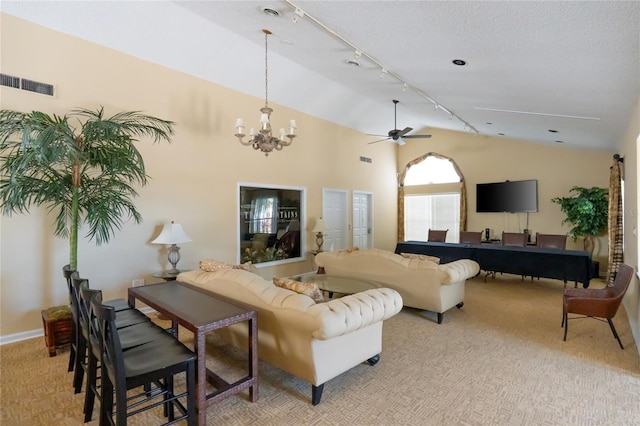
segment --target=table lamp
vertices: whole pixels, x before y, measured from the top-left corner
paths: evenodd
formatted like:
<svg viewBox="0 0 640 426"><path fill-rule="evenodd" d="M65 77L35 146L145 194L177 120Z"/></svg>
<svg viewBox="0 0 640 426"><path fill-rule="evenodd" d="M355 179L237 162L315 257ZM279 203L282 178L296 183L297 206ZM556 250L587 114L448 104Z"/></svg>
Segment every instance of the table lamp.
<svg viewBox="0 0 640 426"><path fill-rule="evenodd" d="M314 233L316 233L316 243L318 247L317 251L320 252L322 251L323 241L323 233L327 232L329 230L324 220L323 220L321 216L316 222L316 223L312 231Z"/></svg>
<svg viewBox="0 0 640 426"><path fill-rule="evenodd" d="M180 272L177 268L177 264L180 260L180 256L178 244L192 241L188 235L184 231L180 224L175 224L173 221L169 224L165 224L159 236L150 243L155 244L169 244L168 253L168 261L172 264L172 269L166 272L172 274L176 274Z"/></svg>

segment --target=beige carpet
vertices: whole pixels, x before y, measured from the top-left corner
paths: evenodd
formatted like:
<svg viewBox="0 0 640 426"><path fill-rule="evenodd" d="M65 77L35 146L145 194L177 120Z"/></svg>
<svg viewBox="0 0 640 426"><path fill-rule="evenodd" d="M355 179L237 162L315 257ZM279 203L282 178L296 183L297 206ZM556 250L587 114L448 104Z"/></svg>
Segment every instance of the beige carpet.
<svg viewBox="0 0 640 426"><path fill-rule="evenodd" d="M625 349L621 351L606 324L590 319L572 320L567 342L562 342L561 313L562 282L552 280L521 281L519 276L503 275L484 283L480 277L468 282L464 308L454 309L445 314L442 326L435 323L435 315L406 308L398 315L385 322L383 350L380 363L373 367L363 364L328 382L320 406L310 405L311 386L265 363L260 364L260 400L250 403L246 393L231 397L208 409L207 418L210 425L605 425L640 425L640 359L632 337L625 312L622 308L614 320ZM49 359L42 337L0 347L1 425L82 425L82 394L74 395L71 386L72 374L66 372L68 351ZM228 379L238 375L238 367L244 365L244 354L228 348L218 348L213 337L209 342L210 365ZM130 425L150 425L162 423L161 411L130 417ZM603 286L601 282L592 282L593 287Z"/></svg>

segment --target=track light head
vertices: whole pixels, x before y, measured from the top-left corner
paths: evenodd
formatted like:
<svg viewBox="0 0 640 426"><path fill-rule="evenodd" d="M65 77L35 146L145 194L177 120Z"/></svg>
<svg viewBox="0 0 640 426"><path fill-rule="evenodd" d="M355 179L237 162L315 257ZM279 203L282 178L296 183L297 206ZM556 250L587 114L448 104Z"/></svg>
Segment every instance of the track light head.
<svg viewBox="0 0 640 426"><path fill-rule="evenodd" d="M304 17L304 13L301 9L297 8L296 8L292 16L292 21L293 23L297 23L299 19L303 18Z"/></svg>

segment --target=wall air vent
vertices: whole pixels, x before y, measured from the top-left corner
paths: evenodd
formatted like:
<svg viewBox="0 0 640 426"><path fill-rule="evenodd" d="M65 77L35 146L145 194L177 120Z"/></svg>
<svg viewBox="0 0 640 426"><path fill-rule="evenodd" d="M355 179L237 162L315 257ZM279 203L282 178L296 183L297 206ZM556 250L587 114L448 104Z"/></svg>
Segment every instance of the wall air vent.
<svg viewBox="0 0 640 426"><path fill-rule="evenodd" d="M0 74L0 85L6 86L42 94L50 96L54 96L54 86L51 84L39 82L32 80L9 75L5 74Z"/></svg>
<svg viewBox="0 0 640 426"><path fill-rule="evenodd" d="M372 163L372 159L367 157L361 156L360 155L360 160L361 162Z"/></svg>
<svg viewBox="0 0 640 426"><path fill-rule="evenodd" d="M54 92L54 87L50 84L38 82L31 80L26 79L22 79L22 89L25 90L47 95L53 96Z"/></svg>
<svg viewBox="0 0 640 426"><path fill-rule="evenodd" d="M5 74L0 74L0 85L15 88L19 88L20 86L20 78L18 77L13 76Z"/></svg>

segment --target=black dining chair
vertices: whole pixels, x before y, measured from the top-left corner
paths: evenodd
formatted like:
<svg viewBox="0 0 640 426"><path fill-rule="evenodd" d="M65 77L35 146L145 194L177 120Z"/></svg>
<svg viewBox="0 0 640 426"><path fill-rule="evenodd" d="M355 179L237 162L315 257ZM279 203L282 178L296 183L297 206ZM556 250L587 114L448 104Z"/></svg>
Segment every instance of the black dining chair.
<svg viewBox="0 0 640 426"><path fill-rule="evenodd" d="M99 298L95 297L91 300L92 311L95 317L92 327L100 344L100 353L102 392L102 398L100 410L100 425L108 424L120 426L126 425L128 416L162 405L169 425L185 419L190 426L196 424L195 387L195 365L196 355L176 339L147 343L127 350L123 350L120 332L116 324L116 313L114 308L100 303ZM174 394L174 375L185 372L186 378L185 392ZM152 384L155 387L143 389L139 394L131 395L127 391ZM176 418L174 407L178 409L182 415ZM186 400L184 405L180 399Z"/></svg>
<svg viewBox="0 0 640 426"><path fill-rule="evenodd" d="M78 319L78 313L76 308L74 308L72 297L73 290L71 282L71 276L75 271L71 269L69 264L63 266L62 271L67 283L69 298L69 303L71 304L72 322L72 339L70 347L68 367L68 372L73 371L75 366L77 345Z"/></svg>
<svg viewBox="0 0 640 426"><path fill-rule="evenodd" d="M96 299L102 303L102 294L101 290L89 289L83 281L80 290L83 316L82 320L87 323L88 335L88 347L86 372L85 401L84 406L85 422L91 421L96 397L101 403L102 399L101 388L101 379L99 375L101 351L101 343L96 333L95 320L95 315L92 309L91 301ZM116 311L116 327L118 327L122 349L126 350L153 342L164 342L170 345L174 338L167 331L150 321L145 321L129 325L118 319L120 312Z"/></svg>
<svg viewBox="0 0 640 426"><path fill-rule="evenodd" d="M87 279L79 277L77 272L74 272L71 277L72 288L73 290L71 295L72 309L77 311L78 322L76 326L78 331L75 336L76 342L76 351L73 382L74 389L74 393L80 393L82 389L82 385L87 367L88 346L89 328L89 300L82 300L81 287L90 287ZM145 322L151 322L150 318L139 311L130 307L122 298L104 303L109 303L118 313L118 326L124 327Z"/></svg>

